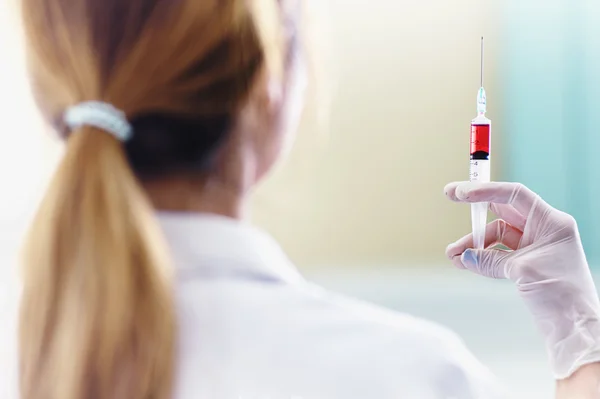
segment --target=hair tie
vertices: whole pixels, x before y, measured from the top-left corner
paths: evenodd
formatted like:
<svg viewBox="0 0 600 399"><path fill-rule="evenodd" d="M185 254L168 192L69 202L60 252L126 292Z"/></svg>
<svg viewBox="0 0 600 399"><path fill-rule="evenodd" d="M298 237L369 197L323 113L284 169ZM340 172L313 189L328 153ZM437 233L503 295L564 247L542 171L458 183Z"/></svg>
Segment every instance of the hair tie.
<svg viewBox="0 0 600 399"><path fill-rule="evenodd" d="M119 140L123 142L131 138L133 133L133 129L124 112L107 103L94 101L84 102L70 107L65 111L64 118L65 124L72 130L85 126L91 126L102 130L112 135Z"/></svg>

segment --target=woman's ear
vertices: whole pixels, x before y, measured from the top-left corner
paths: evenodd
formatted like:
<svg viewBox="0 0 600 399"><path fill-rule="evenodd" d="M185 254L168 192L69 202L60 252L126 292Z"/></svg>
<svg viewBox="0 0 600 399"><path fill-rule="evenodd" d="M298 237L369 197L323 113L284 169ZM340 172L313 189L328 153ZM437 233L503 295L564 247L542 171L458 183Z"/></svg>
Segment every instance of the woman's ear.
<svg viewBox="0 0 600 399"><path fill-rule="evenodd" d="M270 76L267 83L267 95L268 109L273 110L273 109L278 110L282 106L283 98L283 91L284 93L283 83L280 79L276 79Z"/></svg>
<svg viewBox="0 0 600 399"><path fill-rule="evenodd" d="M275 78L267 72L266 68L262 68L256 76L248 98L238 117L237 128L244 137L252 137L252 141L261 142L270 141L272 136L276 136L279 130L279 123L284 106L285 88L280 80Z"/></svg>
<svg viewBox="0 0 600 399"><path fill-rule="evenodd" d="M250 102L254 103L261 112L266 112L268 116L272 116L275 113L279 112L283 102L284 90L283 82L278 78L276 78L265 69L264 67L257 76L251 95Z"/></svg>

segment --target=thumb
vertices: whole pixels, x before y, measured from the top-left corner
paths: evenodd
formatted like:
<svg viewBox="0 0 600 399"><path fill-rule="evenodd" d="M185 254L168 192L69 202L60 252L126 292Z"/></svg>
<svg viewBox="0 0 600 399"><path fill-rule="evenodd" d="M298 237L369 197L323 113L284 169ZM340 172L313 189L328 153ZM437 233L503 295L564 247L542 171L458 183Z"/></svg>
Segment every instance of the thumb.
<svg viewBox="0 0 600 399"><path fill-rule="evenodd" d="M505 270L506 270L505 266L507 261L512 252L496 249L485 249L483 250L467 249L461 255L460 260L465 268L473 272L486 277L498 279L505 279L507 278Z"/></svg>

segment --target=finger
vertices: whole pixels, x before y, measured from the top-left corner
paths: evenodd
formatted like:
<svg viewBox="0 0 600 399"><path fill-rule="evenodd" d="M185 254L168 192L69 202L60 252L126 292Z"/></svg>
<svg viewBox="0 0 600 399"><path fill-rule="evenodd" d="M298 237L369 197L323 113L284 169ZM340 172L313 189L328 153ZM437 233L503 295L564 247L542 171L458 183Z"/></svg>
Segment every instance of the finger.
<svg viewBox="0 0 600 399"><path fill-rule="evenodd" d="M507 273L507 264L509 259L514 256L514 252L507 251L496 249L488 249L480 250L468 249L460 256L460 260L464 268L480 275L491 278L500 279L504 279L508 278Z"/></svg>
<svg viewBox="0 0 600 399"><path fill-rule="evenodd" d="M490 210L500 218L504 220L511 225L518 229L522 231L524 230L527 219L511 205L505 204L490 203Z"/></svg>
<svg viewBox="0 0 600 399"><path fill-rule="evenodd" d="M497 219L486 226L486 231L484 245L487 248L497 244L501 244L513 250L518 249L523 233L522 231L500 219ZM465 268L460 259L460 257L466 250L474 247L473 240L473 234L468 234L454 243L449 245L446 250L446 255L458 268Z"/></svg>
<svg viewBox="0 0 600 399"><path fill-rule="evenodd" d="M455 201L471 203L482 202L491 202L501 204L508 204L513 205L516 210L523 215L528 215L535 205L542 209L549 206L535 193L520 183L502 182L479 183L461 182L448 184L445 189L448 197Z"/></svg>
<svg viewBox="0 0 600 399"><path fill-rule="evenodd" d="M457 202L461 202L461 201L456 195L456 190L458 186L469 182L460 181L462 182L454 182L447 184L444 188L444 194L451 200Z"/></svg>

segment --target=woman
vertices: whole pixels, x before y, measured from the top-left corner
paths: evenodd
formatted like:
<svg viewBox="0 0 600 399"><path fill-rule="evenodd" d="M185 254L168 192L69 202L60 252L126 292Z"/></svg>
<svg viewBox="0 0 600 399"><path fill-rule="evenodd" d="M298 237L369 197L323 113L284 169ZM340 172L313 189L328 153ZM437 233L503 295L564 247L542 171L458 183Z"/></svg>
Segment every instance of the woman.
<svg viewBox="0 0 600 399"><path fill-rule="evenodd" d="M31 80L41 112L64 138L66 150L31 229L25 252L23 293L20 314L20 394L23 399L84 399L385 398L499 398L502 394L487 370L480 365L453 334L434 324L329 294L305 282L272 239L242 221L250 191L268 172L292 140L303 99L305 72L297 18L300 1L192 0L21 0ZM461 267L495 277L513 278L542 329L558 379L560 397L593 397L599 381L598 317L600 309L573 220L548 206L528 190L508 183L475 187L454 184L446 190L451 198L463 201L490 201L505 220L489 231L488 242L503 242L515 252L471 251L468 237L449 248L449 256Z"/></svg>

